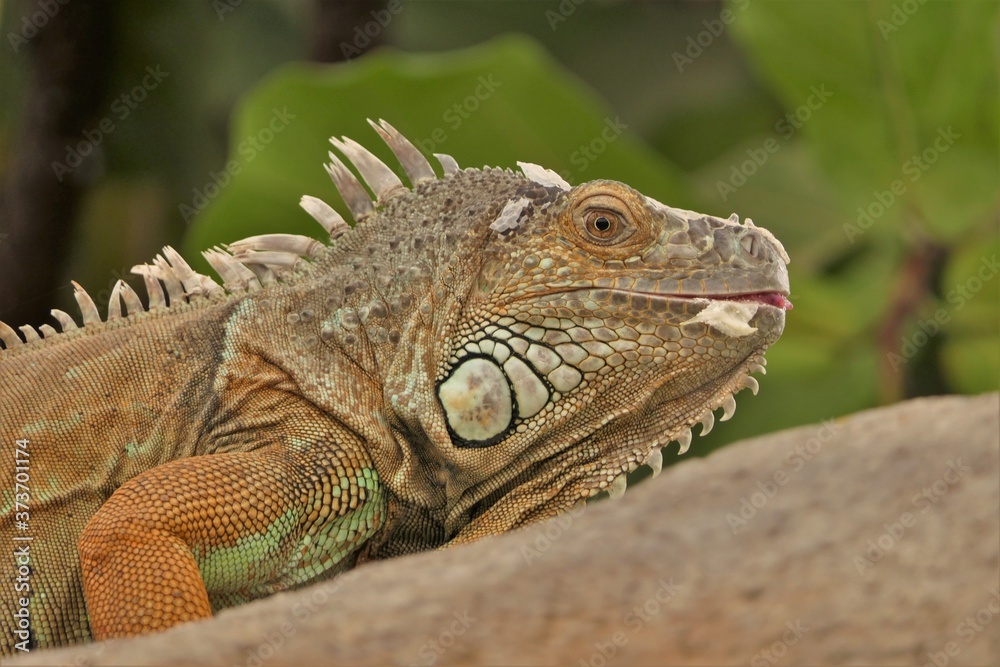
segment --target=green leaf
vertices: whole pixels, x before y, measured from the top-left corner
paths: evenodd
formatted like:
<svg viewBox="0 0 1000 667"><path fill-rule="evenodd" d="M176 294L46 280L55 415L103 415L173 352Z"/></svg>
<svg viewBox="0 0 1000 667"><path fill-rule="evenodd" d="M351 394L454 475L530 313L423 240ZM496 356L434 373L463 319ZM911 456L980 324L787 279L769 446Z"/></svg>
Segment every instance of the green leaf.
<svg viewBox="0 0 1000 667"><path fill-rule="evenodd" d="M972 393L997 390L1000 385L1000 278L1000 235L995 232L984 238L971 237L951 258L942 278L942 297L934 313L928 313L925 322L937 322L945 335L941 353L943 366L953 390Z"/></svg>
<svg viewBox="0 0 1000 667"><path fill-rule="evenodd" d="M793 247L792 259L804 259L806 266L791 264L793 299L800 308L790 314L786 337L823 346L830 356L799 354L798 367L826 370L825 388L841 383L846 373L841 355L855 353L880 360L892 352L907 363L895 377L885 377L885 363L867 365L872 375L859 379L858 387L897 382L896 391L981 390L996 383L996 354L985 350L986 340L996 341L997 301L994 282L978 298L959 301L949 294L970 279L994 227L997 215L998 80L995 53L996 2L906 2L875 0L867 2L757 2L745 7L732 29L762 79L770 85L785 107L785 117L776 119L772 134L733 150L697 176L704 194L709 183L741 178L731 170L743 166L750 150L763 157L731 196L733 203L777 219L762 221ZM950 259L939 301L921 284L916 301L908 303L903 290L907 263L931 246L942 246ZM908 318L899 349L883 350L877 338L888 313L901 312ZM928 336L919 323L941 311L944 337ZM796 350L786 339L774 352L777 359ZM792 197L780 190L781 182L805 196ZM789 223L802 225L798 231L781 229ZM908 312L914 303L923 304L918 312ZM970 242L976 257L966 259Z"/></svg>
<svg viewBox="0 0 1000 667"><path fill-rule="evenodd" d="M949 370L953 384L952 389L957 392L972 394L995 391L1000 387L1000 347L996 333L988 335L973 336L947 341L942 352L943 361Z"/></svg>
<svg viewBox="0 0 1000 667"><path fill-rule="evenodd" d="M941 240L957 238L973 225L985 223L996 208L998 122L997 117L998 90L994 48L998 5L994 2L903 3L879 0L870 2L758 2L747 8L733 27L759 73L772 85L788 111L784 131L804 136L842 197L843 206L857 224L874 236L894 236L914 225Z"/></svg>
<svg viewBox="0 0 1000 667"><path fill-rule="evenodd" d="M385 49L346 64L330 66L295 64L279 69L248 95L235 115L228 166L203 187L210 202L192 225L185 242L188 257L212 245L255 234L281 231L322 237L322 229L296 205L301 195L310 194L328 201L346 215L347 210L323 169L330 135L346 135L362 143L392 167L396 161L364 119L385 118L426 153L441 152L452 154L462 166L516 167L517 160L537 163L560 172L571 184L599 178L618 179L659 200L692 209L696 204L677 169L634 137L623 120L533 42L521 37L506 37L467 50L420 56Z"/></svg>

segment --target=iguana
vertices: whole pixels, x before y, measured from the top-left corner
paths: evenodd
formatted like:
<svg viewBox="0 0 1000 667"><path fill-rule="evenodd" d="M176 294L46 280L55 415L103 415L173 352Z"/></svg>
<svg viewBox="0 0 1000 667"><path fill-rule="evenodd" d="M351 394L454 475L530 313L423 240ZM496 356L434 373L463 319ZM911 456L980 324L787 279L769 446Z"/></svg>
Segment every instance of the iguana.
<svg viewBox="0 0 1000 667"><path fill-rule="evenodd" d="M522 162L520 172L496 168L460 169L452 157L438 154L443 175L391 125L369 121L390 147L412 186L350 138L330 140L372 190L333 152L327 170L356 221L354 229L328 204L307 195L300 203L329 232L330 244L286 233L257 236L203 253L224 284L197 273L169 246L152 263L133 268L148 292L148 309L125 281L114 284L105 322L85 290L74 283L83 326L64 311L52 311L61 328L0 325L0 432L2 436L3 652L139 634L212 615L214 611L333 576L363 562L493 536L563 512L600 492L624 493L627 473L644 463L659 472L662 447L676 440L687 450L695 423L710 431L719 406L728 420L735 410L733 392L759 386L749 373L764 372L763 354L783 330L788 291L785 250L769 232L737 217L722 219L664 205L617 181L597 180L572 187L553 171Z"/></svg>

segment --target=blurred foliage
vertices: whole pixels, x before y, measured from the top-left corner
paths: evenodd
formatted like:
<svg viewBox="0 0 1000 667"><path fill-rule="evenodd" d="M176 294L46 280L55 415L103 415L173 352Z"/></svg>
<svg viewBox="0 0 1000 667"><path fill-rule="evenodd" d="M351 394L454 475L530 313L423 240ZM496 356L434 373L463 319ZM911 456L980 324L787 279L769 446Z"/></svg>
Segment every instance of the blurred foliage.
<svg viewBox="0 0 1000 667"><path fill-rule="evenodd" d="M245 235L272 232L279 218L283 229L323 238L324 232L305 212L291 213L303 193L330 200L350 220L348 211L322 167L330 146L326 140L332 130L360 141L388 164L396 161L364 119L387 119L427 155L437 151L452 154L462 166L515 166L518 160L539 163L560 172L571 184L606 176L625 181L652 196L687 206L694 203L679 170L628 132L617 115L589 90L559 67L535 42L512 36L469 49L434 55L409 55L385 49L350 64L325 67L296 63L282 68L247 95L237 112L231 137L233 170L240 173L212 199L199 198L197 203L208 205L191 227L184 243L189 253ZM289 115L288 125L254 151L252 138L267 132L277 112ZM211 178L201 193L215 194L216 181L228 180L225 173Z"/></svg>
<svg viewBox="0 0 1000 667"><path fill-rule="evenodd" d="M81 258L111 253L108 237L127 239L140 216L173 230L144 236L144 248L170 237L196 212L184 241L185 255L195 261L203 248L253 234L282 231L319 236L321 229L296 205L301 194L317 195L345 211L323 169L330 134L351 136L394 164L364 118L385 118L428 151L452 153L464 167L532 161L559 170L571 181L618 178L667 203L725 216L735 211L774 231L789 251L793 303L784 337L770 352L760 397L740 394L737 420L719 426L691 452L700 456L722 442L847 413L913 395L996 390L1000 379L1000 280L996 280L998 245L998 5L990 0L955 2L860 1L635 3L591 2L410 3L385 29L393 46L332 67L288 61L302 56L293 39L309 28L305 3L243 3L226 17L213 17L210 3L134 3L123 20L128 67L115 75L125 89L146 64L159 62L176 77L108 142L109 173L89 202ZM581 170L580 151L617 117L626 128ZM106 258L116 268L149 257L150 249ZM287 120L264 146L262 131L285 108ZM148 181L161 162L167 164L167 185L153 186ZM246 90L227 132L224 119L239 92ZM499 83L479 100L484 80ZM9 126L0 116L0 150ZM258 137L261 149L248 150L248 137ZM88 275L108 276L104 266Z"/></svg>
<svg viewBox="0 0 1000 667"><path fill-rule="evenodd" d="M733 26L753 64L802 127L793 137L805 144L809 169L820 173L835 196L842 222L816 233L807 274L792 284L801 305L792 322L807 326L826 349L841 352L815 369L809 386L840 385L848 390L858 367L865 368L863 388L880 387L882 400L899 399L920 375L935 374L941 381L934 391L984 391L997 388L1000 365L997 324L1000 281L996 281L998 150L997 4L985 3L761 3ZM806 337L788 336L793 341L776 356L812 353L796 349ZM865 407L872 398L856 391L857 408ZM916 274L927 284L911 284Z"/></svg>

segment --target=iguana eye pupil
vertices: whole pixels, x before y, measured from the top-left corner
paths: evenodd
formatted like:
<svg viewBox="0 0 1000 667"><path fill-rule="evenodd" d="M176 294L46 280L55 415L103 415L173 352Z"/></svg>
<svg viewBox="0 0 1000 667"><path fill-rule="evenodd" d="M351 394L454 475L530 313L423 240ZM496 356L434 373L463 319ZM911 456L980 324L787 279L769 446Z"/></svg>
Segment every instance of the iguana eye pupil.
<svg viewBox="0 0 1000 667"><path fill-rule="evenodd" d="M622 228L622 224L619 217L612 213L601 211L594 211L587 215L585 219L586 232L596 240L603 241L609 241L619 234Z"/></svg>

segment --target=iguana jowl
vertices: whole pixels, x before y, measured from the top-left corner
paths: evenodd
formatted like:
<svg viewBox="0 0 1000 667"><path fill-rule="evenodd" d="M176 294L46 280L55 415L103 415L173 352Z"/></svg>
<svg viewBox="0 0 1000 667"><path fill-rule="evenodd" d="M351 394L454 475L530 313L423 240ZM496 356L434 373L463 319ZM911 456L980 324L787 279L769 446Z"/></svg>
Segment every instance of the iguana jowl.
<svg viewBox="0 0 1000 667"><path fill-rule="evenodd" d="M363 561L468 541L550 517L603 490L624 492L625 474L645 462L659 472L662 447L677 439L686 450L694 423L709 431L717 407L732 416L736 390L758 387L749 373L763 370L763 353L783 329L788 290L786 255L777 240L762 228L665 206L616 181L593 181L572 188L552 171L521 163L522 173L499 169L460 169L452 158L438 154L444 176L385 121L373 125L403 166L413 189L370 153L350 139L332 140L372 190L376 200L334 153L327 169L358 223L353 231L330 206L308 196L301 203L330 233L331 244L285 234L254 237L204 253L225 284L195 273L173 249L133 271L143 277L149 296L148 310L125 282L116 283L105 322L84 290L76 286L83 326L61 311L52 311L63 329L20 327L21 335L0 322L0 430L4 451L0 538L9 553L2 566L3 651L136 634L211 615L212 611L334 575ZM16 525L14 446L27 439L30 521ZM31 536L29 587L15 588L14 536ZM16 615L26 604L28 623Z"/></svg>

